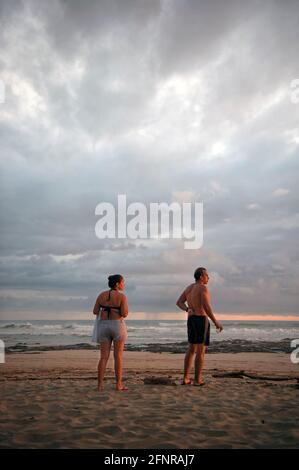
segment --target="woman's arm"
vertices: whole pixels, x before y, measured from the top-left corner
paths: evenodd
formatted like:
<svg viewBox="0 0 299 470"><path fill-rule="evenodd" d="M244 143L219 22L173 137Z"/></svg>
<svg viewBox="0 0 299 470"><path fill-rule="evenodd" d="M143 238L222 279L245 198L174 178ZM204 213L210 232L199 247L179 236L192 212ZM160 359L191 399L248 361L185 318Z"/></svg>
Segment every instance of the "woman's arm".
<svg viewBox="0 0 299 470"><path fill-rule="evenodd" d="M93 313L94 315L98 315L99 314L100 306L100 295L99 295L96 301L93 309Z"/></svg>
<svg viewBox="0 0 299 470"><path fill-rule="evenodd" d="M123 293L120 306L121 308L121 313L120 313L123 318L124 316L124 318L128 316L128 305L127 298Z"/></svg>

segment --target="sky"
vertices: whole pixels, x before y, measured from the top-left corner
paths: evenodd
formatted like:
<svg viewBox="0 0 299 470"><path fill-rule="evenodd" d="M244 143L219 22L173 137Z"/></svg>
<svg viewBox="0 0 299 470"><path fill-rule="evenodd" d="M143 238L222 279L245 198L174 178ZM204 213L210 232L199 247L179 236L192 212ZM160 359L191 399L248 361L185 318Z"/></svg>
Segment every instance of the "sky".
<svg viewBox="0 0 299 470"><path fill-rule="evenodd" d="M0 319L90 318L95 301L100 291L107 289L107 276L116 273L124 274L131 318L184 318L175 304L183 289L193 281L194 270L201 265L208 269L213 310L223 318L299 318L298 189L299 121L299 92L295 95L299 71L299 2L290 0L281 1L121 0L52 0L0 0L0 134L1 138L0 175L1 250L0 255ZM94 231L99 216L94 211L99 202L109 202L116 207L118 194L126 194L128 204L138 202L147 206L154 202L203 203L203 246L198 249L185 249L183 239L99 239Z"/></svg>

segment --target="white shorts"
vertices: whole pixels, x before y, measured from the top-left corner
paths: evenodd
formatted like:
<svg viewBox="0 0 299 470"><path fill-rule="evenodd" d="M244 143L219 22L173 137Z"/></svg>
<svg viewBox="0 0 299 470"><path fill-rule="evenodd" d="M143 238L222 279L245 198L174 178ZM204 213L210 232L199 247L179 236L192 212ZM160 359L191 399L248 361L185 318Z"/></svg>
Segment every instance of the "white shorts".
<svg viewBox="0 0 299 470"><path fill-rule="evenodd" d="M126 325L124 320L102 320L97 317L95 321L93 333L92 338L92 342L99 343L106 341L126 341L128 337Z"/></svg>

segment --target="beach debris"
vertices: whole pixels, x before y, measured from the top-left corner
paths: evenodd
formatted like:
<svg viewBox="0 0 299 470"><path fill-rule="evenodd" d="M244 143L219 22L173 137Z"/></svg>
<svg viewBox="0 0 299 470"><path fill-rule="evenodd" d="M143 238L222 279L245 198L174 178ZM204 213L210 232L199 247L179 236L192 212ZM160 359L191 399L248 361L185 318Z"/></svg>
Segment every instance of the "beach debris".
<svg viewBox="0 0 299 470"><path fill-rule="evenodd" d="M156 377L153 376L149 377L145 377L143 380L144 384L147 385L165 385L176 386L177 384L175 380L171 378L167 377Z"/></svg>
<svg viewBox="0 0 299 470"><path fill-rule="evenodd" d="M280 381L299 380L299 378L298 377L286 376L267 376L248 373L243 370L239 370L241 371L235 371L218 373L211 375L215 378L242 378L242 379L246 377L249 378L256 380L261 380Z"/></svg>
<svg viewBox="0 0 299 470"><path fill-rule="evenodd" d="M243 380L245 373L246 372L242 370L240 371L222 372L223 373L212 374L212 377L219 378L242 378Z"/></svg>

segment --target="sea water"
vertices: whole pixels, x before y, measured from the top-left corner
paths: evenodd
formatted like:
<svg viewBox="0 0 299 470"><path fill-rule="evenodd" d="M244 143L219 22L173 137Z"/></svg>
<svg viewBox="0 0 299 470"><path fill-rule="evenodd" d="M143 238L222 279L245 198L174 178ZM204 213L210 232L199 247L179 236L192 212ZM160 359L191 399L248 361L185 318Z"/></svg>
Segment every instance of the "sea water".
<svg viewBox="0 0 299 470"><path fill-rule="evenodd" d="M18 320L9 321L0 319L0 339L5 342L6 347L24 344L28 347L36 346L49 347L84 344L92 345L91 338L94 322L93 318L92 320ZM222 321L225 330L220 334L216 334L216 330L211 321L211 342L220 342L240 340L254 342L279 342L285 339L299 339L299 322L283 321L235 321ZM128 333L128 339L127 344L136 345L161 344L178 343L187 341L186 321L178 320L128 320L126 322Z"/></svg>

